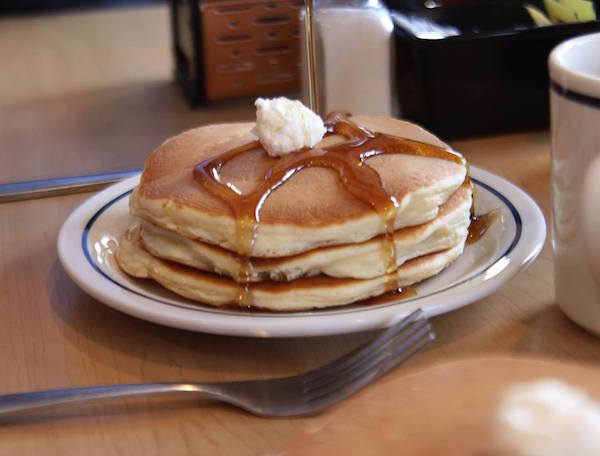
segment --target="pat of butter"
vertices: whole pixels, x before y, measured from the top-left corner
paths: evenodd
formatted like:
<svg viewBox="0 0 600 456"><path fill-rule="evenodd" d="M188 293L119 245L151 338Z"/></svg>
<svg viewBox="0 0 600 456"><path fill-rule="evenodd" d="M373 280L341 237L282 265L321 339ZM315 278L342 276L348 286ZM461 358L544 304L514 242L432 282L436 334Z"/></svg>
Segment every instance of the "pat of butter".
<svg viewBox="0 0 600 456"><path fill-rule="evenodd" d="M495 441L498 454L535 456L572 455L584 456L600 454L600 405L584 392L557 380L542 380L534 382L515 385L506 392L499 407L495 422Z"/></svg>
<svg viewBox="0 0 600 456"><path fill-rule="evenodd" d="M322 119L299 101L290 100L284 97L269 99L258 98L255 102L257 113L256 124L252 132L256 135L267 153L272 157L282 156L306 147L312 147L322 139L326 131Z"/></svg>

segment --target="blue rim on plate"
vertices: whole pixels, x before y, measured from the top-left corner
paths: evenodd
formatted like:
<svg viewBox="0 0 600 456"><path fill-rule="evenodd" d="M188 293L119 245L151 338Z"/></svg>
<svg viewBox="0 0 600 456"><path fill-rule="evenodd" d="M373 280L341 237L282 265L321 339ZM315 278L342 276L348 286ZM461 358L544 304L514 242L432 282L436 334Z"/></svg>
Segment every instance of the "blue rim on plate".
<svg viewBox="0 0 600 456"><path fill-rule="evenodd" d="M131 194L134 189L129 189L109 201L97 210L88 220L83 230L81 240L81 247L85 257L93 269L112 283L126 291L141 297L155 301L159 303L175 307L190 309L223 315L231 315L253 317L288 318L292 316L334 315L361 312L367 310L383 308L411 302L426 297L431 297L475 279L479 276L487 273L489 267L474 275L470 276L459 282L452 283L446 287L427 294L382 304L362 306L358 302L356 307L348 308L328 309L293 312L287 312L279 314L265 312L255 313L240 311L219 309L200 303L189 305L178 304L160 299L155 296L142 293L126 286L113 278L100 268L93 259L89 249L89 233L97 219L108 209L123 198ZM508 198L495 188L477 179L471 178L475 184L485 189L501 200L511 213L515 224L515 234L506 251L495 260L494 265L510 254L520 240L522 232L522 219L518 210Z"/></svg>

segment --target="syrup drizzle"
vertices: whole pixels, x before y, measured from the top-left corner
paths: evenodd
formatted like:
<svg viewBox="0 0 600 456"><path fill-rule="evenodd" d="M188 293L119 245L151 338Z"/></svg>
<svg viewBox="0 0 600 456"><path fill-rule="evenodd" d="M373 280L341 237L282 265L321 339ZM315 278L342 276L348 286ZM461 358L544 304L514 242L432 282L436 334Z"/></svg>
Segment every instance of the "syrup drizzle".
<svg viewBox="0 0 600 456"><path fill-rule="evenodd" d="M325 120L327 135L340 135L347 141L324 148L305 148L279 158L269 157L264 150L262 160L267 162L266 171L260 184L251 192L243 194L231 183L221 181L221 170L231 160L245 153L261 148L260 143L255 141L199 163L194 169L194 177L205 189L228 205L236 219L236 248L242 259L236 280L240 285L237 302L242 306L251 306L250 279L253 269L251 259L252 250L260 220L260 210L269 195L295 174L305 168L314 167L325 167L335 171L345 190L374 210L381 219L385 229L385 239L382 245L382 254L388 276L387 293L398 289L395 277L392 273L397 269L396 253L393 237L398 206L396 198L388 193L378 173L365 162L368 158L383 154L404 154L444 159L466 166L468 171L466 160L456 152L422 142L371 131L351 121L348 114L333 111ZM470 182L469 172L466 181Z"/></svg>

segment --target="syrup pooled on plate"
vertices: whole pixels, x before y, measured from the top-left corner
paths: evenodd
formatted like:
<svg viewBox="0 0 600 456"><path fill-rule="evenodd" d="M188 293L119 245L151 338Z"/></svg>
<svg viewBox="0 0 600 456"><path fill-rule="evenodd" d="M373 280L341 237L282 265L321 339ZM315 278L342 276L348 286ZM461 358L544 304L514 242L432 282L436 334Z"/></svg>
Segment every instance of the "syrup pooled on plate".
<svg viewBox="0 0 600 456"><path fill-rule="evenodd" d="M347 114L334 112L327 117L325 123L328 135L339 135L346 141L326 147L305 148L279 158L271 158L263 151L266 172L260 184L251 192L243 194L231 183L222 181L220 175L222 168L232 159L261 147L259 142L255 141L199 163L194 169L194 177L205 189L228 205L236 218L236 247L243 260L236 281L241 284L237 303L247 306L252 305L249 277L252 272L252 249L260 221L260 210L269 195L299 171L309 167L324 167L334 170L345 190L374 210L381 219L385 229L385 238L382 249L382 255L389 279L386 288L388 292L398 289L394 273L397 268L393 236L398 204L397 199L386 191L379 175L366 161L370 157L385 154L405 154L444 159L467 166L465 159L458 153L434 145L369 130L351 121Z"/></svg>
<svg viewBox="0 0 600 456"><path fill-rule="evenodd" d="M416 296L416 292L414 288L409 286L407 287L399 287L385 293L381 295L372 297L366 300L360 302L360 304L373 305L385 304L412 297Z"/></svg>
<svg viewBox="0 0 600 456"><path fill-rule="evenodd" d="M469 227L466 243L471 244L477 241L482 238L491 225L499 216L499 212L496 210L477 216L471 214L471 221Z"/></svg>

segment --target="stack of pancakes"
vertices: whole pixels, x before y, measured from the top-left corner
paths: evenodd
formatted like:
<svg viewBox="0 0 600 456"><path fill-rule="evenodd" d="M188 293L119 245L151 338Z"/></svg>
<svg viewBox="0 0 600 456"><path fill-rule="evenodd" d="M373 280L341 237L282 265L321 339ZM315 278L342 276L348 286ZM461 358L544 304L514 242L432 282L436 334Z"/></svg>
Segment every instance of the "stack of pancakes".
<svg viewBox="0 0 600 456"><path fill-rule="evenodd" d="M236 305L279 311L332 307L368 299L410 285L437 274L462 253L468 232L472 195L465 165L445 159L397 153L386 153L368 158L364 163L377 172L382 186L396 204L392 233L386 235L386 225L375 210L349 193L334 170L324 167L303 168L264 198L249 257L240 250L240 226L231 207L200 184L194 177L194 167L203 161L257 140L250 131L253 123L205 126L186 132L165 142L148 159L139 184L130 197L130 212L140 220L123 236L116 259L123 270L134 277L153 279L179 295L213 306ZM229 161L220 171L219 182L245 195L258 187L269 173L265 166L265 151L258 147ZM448 149L446 145L429 133L413 124L389 118L355 116L351 121L372 131L410 139ZM395 268L390 269L385 246L392 238L395 251ZM345 138L334 135L325 138L318 147L344 142Z"/></svg>

